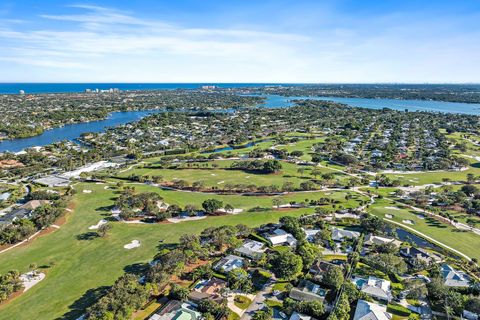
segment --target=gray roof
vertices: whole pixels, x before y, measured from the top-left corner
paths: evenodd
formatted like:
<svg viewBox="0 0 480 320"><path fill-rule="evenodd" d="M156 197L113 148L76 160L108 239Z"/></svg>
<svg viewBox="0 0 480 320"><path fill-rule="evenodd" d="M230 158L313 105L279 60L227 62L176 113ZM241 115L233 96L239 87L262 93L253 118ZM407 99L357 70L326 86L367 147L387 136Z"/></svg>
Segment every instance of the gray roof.
<svg viewBox="0 0 480 320"><path fill-rule="evenodd" d="M26 217L30 214L31 211L26 209L18 209L4 215L0 217L0 224L10 224L14 221L20 219L22 219Z"/></svg>
<svg viewBox="0 0 480 320"><path fill-rule="evenodd" d="M295 300L300 301L323 301L325 298L326 290L321 288L322 287L312 282L307 280L303 280L298 287L293 288L290 292L289 297Z"/></svg>
<svg viewBox="0 0 480 320"><path fill-rule="evenodd" d="M392 319L392 315L386 312L386 306L380 305L375 303L369 302L362 300L358 300L356 310L354 315L353 320L388 320Z"/></svg>

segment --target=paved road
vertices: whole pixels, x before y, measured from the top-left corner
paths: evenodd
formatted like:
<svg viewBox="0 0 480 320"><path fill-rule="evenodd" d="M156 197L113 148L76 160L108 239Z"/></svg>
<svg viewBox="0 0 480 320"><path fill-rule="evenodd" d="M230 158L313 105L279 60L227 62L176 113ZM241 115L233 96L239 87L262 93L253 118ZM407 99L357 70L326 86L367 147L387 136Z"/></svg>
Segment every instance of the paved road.
<svg viewBox="0 0 480 320"><path fill-rule="evenodd" d="M264 308L265 304L264 305L265 300L269 297L275 282L271 280L265 284L263 288L255 297L250 305L244 313L240 319L243 320L250 320L255 313L260 310Z"/></svg>

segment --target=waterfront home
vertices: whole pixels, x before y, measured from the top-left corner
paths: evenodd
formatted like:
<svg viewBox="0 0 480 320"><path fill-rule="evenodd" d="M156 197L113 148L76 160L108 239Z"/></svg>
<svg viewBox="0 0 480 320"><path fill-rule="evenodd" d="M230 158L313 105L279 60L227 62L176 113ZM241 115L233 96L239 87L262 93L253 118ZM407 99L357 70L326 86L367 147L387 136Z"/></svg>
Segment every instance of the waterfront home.
<svg viewBox="0 0 480 320"><path fill-rule="evenodd" d="M449 265L447 264L442 264L441 267L441 274L444 281L445 286L452 287L469 287L470 283L470 277L465 273L461 271L455 269Z"/></svg>
<svg viewBox="0 0 480 320"><path fill-rule="evenodd" d="M256 260L260 259L265 251L266 251L266 247L264 243L258 241L252 240L246 240L242 245L242 246L236 249L235 248L235 252L239 254L247 257L251 259Z"/></svg>
<svg viewBox="0 0 480 320"><path fill-rule="evenodd" d="M387 312L387 307L373 302L368 302L364 300L358 300L354 315L353 320L392 320L392 315Z"/></svg>
<svg viewBox="0 0 480 320"><path fill-rule="evenodd" d="M408 258L411 263L413 259L414 260L422 261L428 264L433 262L437 262L442 261L440 257L425 250L421 248L409 247L407 247L405 248L400 249L400 254L405 257Z"/></svg>
<svg viewBox="0 0 480 320"><path fill-rule="evenodd" d="M325 298L327 291L319 285L312 282L308 280L302 280L298 286L293 288L290 292L289 295L290 298L299 301L318 301L323 302Z"/></svg>
<svg viewBox="0 0 480 320"><path fill-rule="evenodd" d="M353 277L351 281L355 284L360 291L382 302L387 303L391 301L393 297L391 291L391 285L390 281L378 278L373 276L369 276L368 279L363 278L359 277Z"/></svg>
<svg viewBox="0 0 480 320"><path fill-rule="evenodd" d="M379 245L389 244L389 243L393 244L398 247L400 246L402 242L393 238L383 237L374 235L371 233L365 237L364 244L368 246Z"/></svg>
<svg viewBox="0 0 480 320"><path fill-rule="evenodd" d="M244 259L238 256L234 255L227 255L218 262L214 267L215 270L227 273L237 268L242 268L244 265Z"/></svg>
<svg viewBox="0 0 480 320"><path fill-rule="evenodd" d="M267 240L274 246L281 245L287 245L292 247L296 246L297 241L293 236L292 234L286 232L285 230L279 228L270 233L264 235Z"/></svg>

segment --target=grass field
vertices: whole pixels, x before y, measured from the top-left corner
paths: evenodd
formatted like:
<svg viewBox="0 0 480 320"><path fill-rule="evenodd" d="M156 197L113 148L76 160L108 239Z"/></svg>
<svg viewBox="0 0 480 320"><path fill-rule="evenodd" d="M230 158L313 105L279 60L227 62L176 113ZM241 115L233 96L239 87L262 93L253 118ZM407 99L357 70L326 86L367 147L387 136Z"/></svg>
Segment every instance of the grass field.
<svg viewBox="0 0 480 320"><path fill-rule="evenodd" d="M115 221L108 237L83 240L78 239L88 235L88 227L109 215L109 208L116 196L113 189L105 190L104 185L90 184L79 184L75 188L80 191L73 199L77 209L68 215L67 223L52 233L33 240L27 245L16 248L0 255L0 273L13 269L27 271L29 264L33 262L41 266L51 266L43 270L47 273L47 278L24 294L7 304L0 306L0 319L4 320L19 319L76 319L87 305L93 302L102 287L111 285L124 271L135 268L136 264L150 261L156 252L161 240L167 243L176 242L181 235L187 233L199 233L205 228L214 226L243 224L254 226L270 222L276 222L281 216L288 215L299 216L306 213L311 213L314 209L303 209L283 211L271 210L258 213L243 213L235 215L212 217L202 220L185 222L177 224L126 224ZM138 191L155 191L161 194L168 203L184 205L190 203L200 204L206 198L218 198L237 207L246 209L256 206L272 207L271 197L217 196L184 192L163 191L144 185L135 185ZM325 196L325 193L301 193L283 197L287 200L295 200L299 201L309 198ZM141 241L140 248L127 250L122 247L134 239ZM334 192L327 196L340 200L344 199L345 192ZM91 195L80 192L84 189L92 190ZM356 205L356 200L350 200L349 205Z"/></svg>
<svg viewBox="0 0 480 320"><path fill-rule="evenodd" d="M184 180L191 184L196 181L200 181L204 182L205 186L211 187L213 186L221 188L228 184L236 185L237 184L261 186L275 185L281 188L285 182L291 182L297 187L303 182L314 177L310 174L312 167L300 166L290 163L282 162L282 171L276 174L260 174L228 169L233 162L232 160L221 160L210 163L200 163L200 165L208 165L208 168L195 169L186 167L179 169L146 168L136 167L124 172L118 174L118 177L125 178L131 175L152 176L162 176L164 181L169 182L177 180ZM316 168L322 173L330 172L335 174L335 178L339 180L345 179L346 175L335 171L324 168ZM306 171L302 174L298 173L299 167ZM219 168L211 167L214 162Z"/></svg>
<svg viewBox="0 0 480 320"><path fill-rule="evenodd" d="M401 208L397 203L383 199L381 200L377 200L375 204L370 207L369 212L381 218L385 218L385 214L390 214L394 216L391 220L400 223L405 226L412 228L420 232L441 242L446 245L456 249L470 257L480 259L480 236L470 232L462 232L444 223L439 222L431 218L427 217L423 219L419 218L418 214L419 213L409 209ZM404 223L403 220L411 220L414 224L412 225ZM388 209L388 207L397 207L399 210Z"/></svg>

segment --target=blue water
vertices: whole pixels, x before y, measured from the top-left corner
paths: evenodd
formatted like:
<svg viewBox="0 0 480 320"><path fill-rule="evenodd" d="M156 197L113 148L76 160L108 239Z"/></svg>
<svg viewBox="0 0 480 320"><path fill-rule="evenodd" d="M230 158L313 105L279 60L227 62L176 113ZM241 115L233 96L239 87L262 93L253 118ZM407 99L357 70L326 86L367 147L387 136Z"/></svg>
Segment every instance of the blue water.
<svg viewBox="0 0 480 320"><path fill-rule="evenodd" d="M47 130L42 134L34 137L19 139L8 140L0 142L0 152L10 151L11 152L18 152L30 147L47 145L56 142L67 140L73 141L79 138L82 133L91 132L99 132L103 131L107 128L124 124L138 120L150 114L159 111L147 111L142 111L112 112L108 118L104 120L73 124L66 125L62 127Z"/></svg>
<svg viewBox="0 0 480 320"><path fill-rule="evenodd" d="M97 89L104 90L112 88L117 88L121 90L149 90L182 89L197 89L204 85L214 85L221 88L257 87L271 85L276 85L274 84L239 83L0 83L0 94L18 94L20 90L24 90L26 94L41 93L66 93L83 92L87 89ZM302 84L288 84L289 86Z"/></svg>
<svg viewBox="0 0 480 320"><path fill-rule="evenodd" d="M332 97L286 97L275 95L264 95L267 99L262 105L268 108L273 108L290 107L294 105L293 100L298 100L307 99L314 100L331 101L344 104L351 106L373 109L380 109L387 108L402 111L426 111L433 112L456 113L478 115L480 115L480 104L474 104L450 102L446 102L419 100L407 100L385 99L350 98Z"/></svg>

